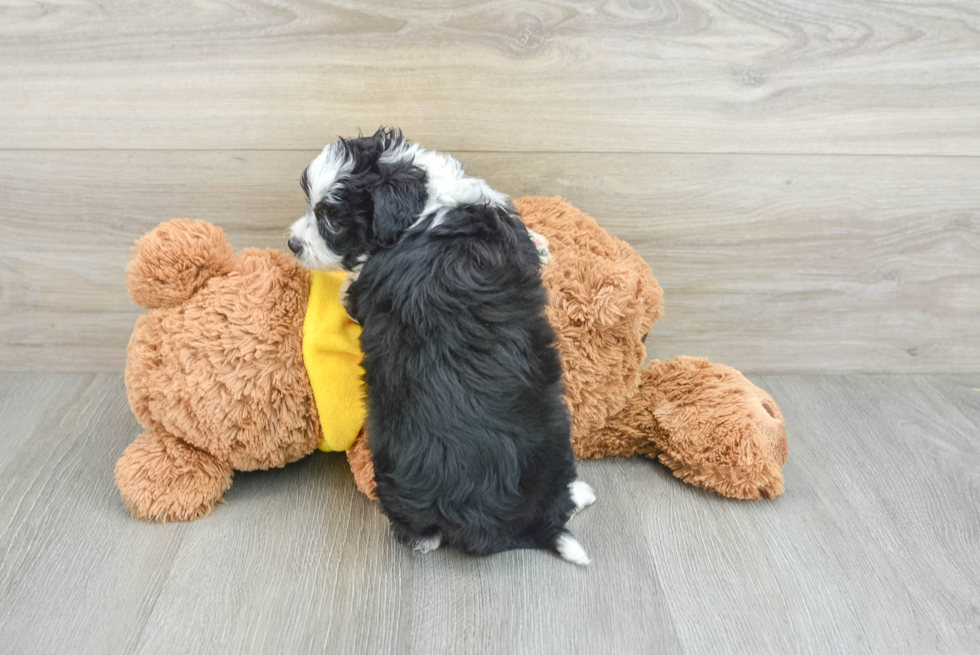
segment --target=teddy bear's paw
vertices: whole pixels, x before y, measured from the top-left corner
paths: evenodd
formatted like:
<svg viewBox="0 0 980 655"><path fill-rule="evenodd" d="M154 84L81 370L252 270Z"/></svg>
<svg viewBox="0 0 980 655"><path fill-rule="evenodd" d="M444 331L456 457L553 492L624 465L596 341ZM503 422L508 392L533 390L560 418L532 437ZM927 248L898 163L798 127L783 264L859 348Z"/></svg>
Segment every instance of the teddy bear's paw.
<svg viewBox="0 0 980 655"><path fill-rule="evenodd" d="M594 489L582 480L576 480L571 483L568 486L571 499L575 506L574 512L577 512L592 504L596 501L596 495Z"/></svg>
<svg viewBox="0 0 980 655"><path fill-rule="evenodd" d="M116 482L127 507L135 517L143 520L180 521L192 520L209 514L232 483L232 470L227 464L171 435L156 431L147 431L127 448L117 464L115 471Z"/></svg>
<svg viewBox="0 0 980 655"><path fill-rule="evenodd" d="M784 492L784 479L779 466L771 462L760 462L752 466L734 466L700 463L684 457L679 457L672 453L662 453L656 458L663 464L672 470L674 476L690 484L727 497L740 500L754 500L773 499Z"/></svg>
<svg viewBox="0 0 980 655"><path fill-rule="evenodd" d="M673 470L675 476L691 484L737 499L773 499L784 491L782 469L788 457L785 421L774 399L735 369L700 358L678 357L673 360L651 362L643 371L643 387L654 402L651 414L656 420L655 443L645 454L654 457Z"/></svg>

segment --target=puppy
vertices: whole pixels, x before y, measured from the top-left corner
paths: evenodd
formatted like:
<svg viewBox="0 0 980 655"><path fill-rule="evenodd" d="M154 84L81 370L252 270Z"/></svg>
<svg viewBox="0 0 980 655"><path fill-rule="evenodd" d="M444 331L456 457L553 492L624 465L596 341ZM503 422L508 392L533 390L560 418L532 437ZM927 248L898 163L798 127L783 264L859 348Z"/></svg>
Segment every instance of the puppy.
<svg viewBox="0 0 980 655"><path fill-rule="evenodd" d="M572 563L588 564L587 552L563 527L572 514L595 500L594 491L576 476L555 335L544 314L547 298L540 276L541 259L549 256L541 235L530 235L507 197L465 173L457 160L407 142L398 131L382 129L372 136L341 140L326 147L304 172L301 183L308 199L308 212L293 224L288 246L306 267L350 272L345 304L351 317L363 326L361 338L369 399L368 428L379 499L397 540L425 552L444 543L475 556L518 548L550 548Z"/></svg>

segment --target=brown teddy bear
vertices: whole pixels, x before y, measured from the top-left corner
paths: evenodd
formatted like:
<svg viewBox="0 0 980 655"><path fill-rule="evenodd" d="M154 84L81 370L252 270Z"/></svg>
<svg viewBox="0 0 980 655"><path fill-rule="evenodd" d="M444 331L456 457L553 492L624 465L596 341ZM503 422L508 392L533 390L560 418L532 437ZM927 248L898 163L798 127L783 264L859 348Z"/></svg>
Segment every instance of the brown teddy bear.
<svg viewBox="0 0 980 655"><path fill-rule="evenodd" d="M303 358L304 319L310 294L310 273L281 251L247 249L236 257L221 230L207 223L177 220L162 224L138 242L128 268L127 286L134 301L152 310L138 319L128 350L126 382L130 405L146 431L127 448L116 467L116 481L127 506L138 519L189 520L208 514L230 486L233 471L279 467L310 454L324 438L321 421ZM787 448L783 418L773 399L733 369L689 356L644 364L644 339L662 312L662 291L641 256L562 199L528 197L514 202L528 226L549 239L552 258L542 274L549 296L548 317L554 327L563 364L567 401L573 418L572 441L577 458L629 457L638 454L658 459L684 481L736 499L772 498L782 492ZM367 435L362 430L347 453L358 488L373 498L374 482Z"/></svg>

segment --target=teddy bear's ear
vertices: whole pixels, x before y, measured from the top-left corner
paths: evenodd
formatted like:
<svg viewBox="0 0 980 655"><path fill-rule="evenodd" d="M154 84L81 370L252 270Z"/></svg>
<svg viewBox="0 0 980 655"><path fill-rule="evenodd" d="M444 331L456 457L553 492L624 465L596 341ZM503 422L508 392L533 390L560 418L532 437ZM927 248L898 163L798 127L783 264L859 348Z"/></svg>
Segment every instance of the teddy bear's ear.
<svg viewBox="0 0 980 655"><path fill-rule="evenodd" d="M176 219L161 224L140 239L133 249L133 256L127 266L126 286L133 301L147 308L175 307L185 302L212 277L227 274L235 268L234 252L221 229L209 223L184 219Z"/></svg>

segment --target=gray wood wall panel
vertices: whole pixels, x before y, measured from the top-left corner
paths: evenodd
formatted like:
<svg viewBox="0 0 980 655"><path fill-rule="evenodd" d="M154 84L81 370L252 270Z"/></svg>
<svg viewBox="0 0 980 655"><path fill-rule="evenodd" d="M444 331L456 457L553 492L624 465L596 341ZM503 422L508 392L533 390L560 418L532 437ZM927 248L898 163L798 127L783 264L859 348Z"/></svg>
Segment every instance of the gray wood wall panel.
<svg viewBox="0 0 980 655"><path fill-rule="evenodd" d="M640 3L622 0L414 3L380 0L355 3L260 2L200 3L181 0L140 8L117 0L90 5L56 0L42 5L14 4L0 24L0 123L2 148L304 149L355 129L393 122L433 148L504 151L632 151L939 154L975 156L980 153L980 18L971 0L902 2L682 0Z"/></svg>
<svg viewBox="0 0 980 655"><path fill-rule="evenodd" d="M980 369L980 285L980 14L970 0L913 0L906 3L694 0L639 3L622 0L456 1L434 4L371 0L356 3L236 2L82 3L55 0L43 4L7 3L0 12L0 370L119 372L134 313L120 286L129 243L158 221L183 214L222 223L237 245L280 245L282 232L300 207L295 179L311 154L337 135L394 123L426 146L456 152L473 171L510 195L563 194L643 252L667 290L667 315L651 343L651 355L700 354L752 371L974 371Z"/></svg>
<svg viewBox="0 0 980 655"><path fill-rule="evenodd" d="M647 343L650 356L702 355L751 371L971 371L980 369L980 158L638 154L512 154L459 152L466 167L512 195L564 195L644 255L666 291L666 313ZM234 246L281 247L288 224L304 210L297 177L316 151L161 151L0 151L0 258L0 370L122 371L128 338L139 309L130 303L122 281L131 243L161 220L185 216L212 221L225 229Z"/></svg>

